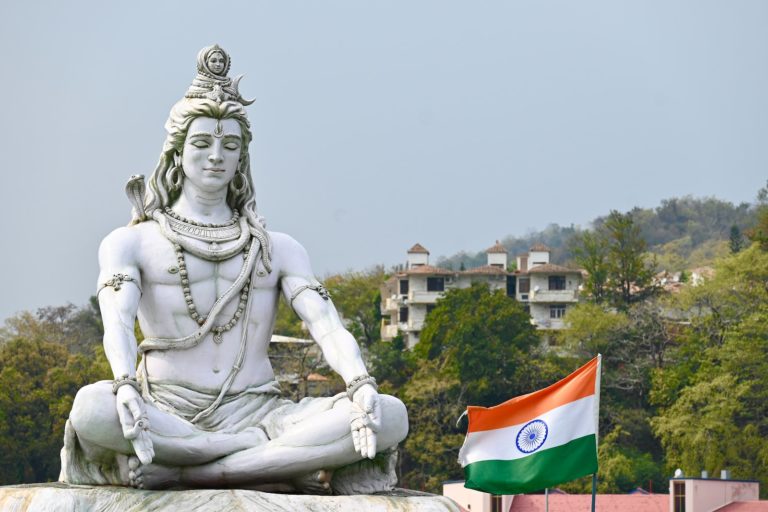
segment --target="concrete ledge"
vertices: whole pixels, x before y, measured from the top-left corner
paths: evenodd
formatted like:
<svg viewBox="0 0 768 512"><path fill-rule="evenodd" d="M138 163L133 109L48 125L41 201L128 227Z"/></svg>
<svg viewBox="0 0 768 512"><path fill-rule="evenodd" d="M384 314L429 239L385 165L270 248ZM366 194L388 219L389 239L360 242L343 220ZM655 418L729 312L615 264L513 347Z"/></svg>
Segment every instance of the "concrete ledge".
<svg viewBox="0 0 768 512"><path fill-rule="evenodd" d="M445 497L404 490L397 490L384 494L349 496L322 496L279 494L248 490L223 489L150 491L110 486L81 486L56 483L0 486L0 512L177 512L223 512L227 511L290 512L308 511L315 512L417 512L458 512L459 508L453 501Z"/></svg>

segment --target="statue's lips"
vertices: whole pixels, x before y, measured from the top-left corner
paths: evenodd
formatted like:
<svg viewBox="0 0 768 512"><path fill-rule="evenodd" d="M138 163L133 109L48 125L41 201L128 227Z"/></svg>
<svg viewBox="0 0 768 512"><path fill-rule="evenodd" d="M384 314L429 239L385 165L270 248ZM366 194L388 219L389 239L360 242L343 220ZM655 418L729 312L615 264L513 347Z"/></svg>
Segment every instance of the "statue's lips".
<svg viewBox="0 0 768 512"><path fill-rule="evenodd" d="M204 171L216 173L224 173L225 171L224 169L214 168L210 169L203 169Z"/></svg>

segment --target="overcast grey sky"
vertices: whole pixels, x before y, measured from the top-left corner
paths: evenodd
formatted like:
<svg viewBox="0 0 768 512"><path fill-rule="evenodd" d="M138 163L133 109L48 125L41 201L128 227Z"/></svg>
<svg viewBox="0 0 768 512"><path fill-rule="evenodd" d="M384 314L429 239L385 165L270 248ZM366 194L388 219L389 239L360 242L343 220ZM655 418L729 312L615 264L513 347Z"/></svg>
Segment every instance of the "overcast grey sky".
<svg viewBox="0 0 768 512"><path fill-rule="evenodd" d="M72 302L82 305L95 290L98 241L112 229L127 222L130 208L122 189L129 174L150 174L160 153L166 116L194 77L198 49L218 41L232 56L232 74L246 73L240 91L259 100L249 108L254 134L251 150L258 205L270 229L289 232L308 248L318 275L403 261L405 250L417 241L431 250L432 257L488 247L495 239L556 223L582 225L612 209L655 206L664 198L688 194L751 202L768 173L768 1L618 1L614 0L492 1L300 1L202 2L4 1L0 6L0 42L5 49L0 94L0 147L3 170L1 212L0 320L20 310Z"/></svg>

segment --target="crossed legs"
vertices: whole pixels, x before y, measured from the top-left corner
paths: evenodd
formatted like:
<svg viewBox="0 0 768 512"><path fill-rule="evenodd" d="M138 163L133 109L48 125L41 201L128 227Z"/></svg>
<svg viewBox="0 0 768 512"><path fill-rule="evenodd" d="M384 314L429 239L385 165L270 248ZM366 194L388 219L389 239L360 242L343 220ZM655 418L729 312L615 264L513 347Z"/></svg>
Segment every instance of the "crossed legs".
<svg viewBox="0 0 768 512"><path fill-rule="evenodd" d="M269 440L260 428L254 427L235 433L226 433L202 431L184 420L146 403L147 414L151 427L150 434L155 452L153 463L141 470L144 487L151 488L173 484L197 487L234 486L291 481L320 470L337 468L360 460L360 455L354 451L349 424L349 402L344 399L337 401L332 408L303 419L287 427L279 437ZM87 457L104 458L106 454L133 455L131 443L124 439L109 384L103 381L81 389L74 402L70 419ZM377 452L396 446L406 436L408 428L407 414L402 403L394 397L381 395L383 425L377 437Z"/></svg>

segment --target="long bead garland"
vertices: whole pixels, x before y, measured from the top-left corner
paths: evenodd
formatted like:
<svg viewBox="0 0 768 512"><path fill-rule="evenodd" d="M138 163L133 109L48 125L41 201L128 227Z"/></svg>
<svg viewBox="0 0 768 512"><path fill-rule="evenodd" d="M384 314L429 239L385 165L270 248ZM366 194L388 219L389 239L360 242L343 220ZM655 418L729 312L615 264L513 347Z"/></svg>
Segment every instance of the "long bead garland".
<svg viewBox="0 0 768 512"><path fill-rule="evenodd" d="M176 254L181 282L182 289L190 317L200 325L205 324L206 318L198 312L191 294L191 291L183 248L179 244L174 243L174 249ZM221 325L215 326L211 329L214 334L213 339L215 343L220 344L223 340L223 334L233 328L242 316L245 309L250 291L250 283L251 281L250 276L245 282L240 294L240 300L236 310L232 318L226 323ZM247 244L243 251L243 258L246 259L250 248Z"/></svg>

